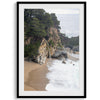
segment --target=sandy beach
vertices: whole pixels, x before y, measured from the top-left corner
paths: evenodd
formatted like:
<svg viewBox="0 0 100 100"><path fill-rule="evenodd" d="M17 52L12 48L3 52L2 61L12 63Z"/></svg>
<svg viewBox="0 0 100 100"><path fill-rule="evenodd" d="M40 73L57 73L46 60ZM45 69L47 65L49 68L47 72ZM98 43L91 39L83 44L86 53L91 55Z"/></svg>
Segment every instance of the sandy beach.
<svg viewBox="0 0 100 100"><path fill-rule="evenodd" d="M45 90L47 83L48 85L49 81L46 77L46 76L49 71L48 72L47 62L50 62L48 61L50 60L48 59L47 59L45 64L43 64L41 65L32 61L30 61L24 60L24 91L47 91ZM79 59L69 55L68 58L69 59L73 61L77 61ZM52 64L52 61L54 60L56 59L52 59L51 61L50 59L51 62L48 64Z"/></svg>
<svg viewBox="0 0 100 100"><path fill-rule="evenodd" d="M32 62L26 61L24 59L24 91L45 91L46 84L48 83L48 79L46 77L47 71L48 73L48 68L46 67L47 63L47 60L46 63L41 65L31 61Z"/></svg>

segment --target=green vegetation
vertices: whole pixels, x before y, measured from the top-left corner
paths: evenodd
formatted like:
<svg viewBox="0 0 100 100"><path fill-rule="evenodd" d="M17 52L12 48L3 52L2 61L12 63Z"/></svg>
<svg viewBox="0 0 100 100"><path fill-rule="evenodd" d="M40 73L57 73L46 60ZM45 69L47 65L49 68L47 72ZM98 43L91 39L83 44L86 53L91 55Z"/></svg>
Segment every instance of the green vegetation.
<svg viewBox="0 0 100 100"><path fill-rule="evenodd" d="M75 48L76 48L78 52L79 48L79 36L75 37L73 37L69 38L65 36L65 34L60 33L59 35L61 39L61 41L64 46L64 47L68 47L72 49Z"/></svg>
<svg viewBox="0 0 100 100"><path fill-rule="evenodd" d="M53 40L50 40L49 42L49 46L50 46L54 47L54 43Z"/></svg>
<svg viewBox="0 0 100 100"><path fill-rule="evenodd" d="M25 9L24 12L24 42L28 41L28 40L31 36L31 39L29 41L31 41L27 44L24 44L24 56L26 57L33 56L31 55L36 56L38 53L38 49L40 45L42 39L44 38L48 40L50 36L50 35L49 31L50 27L54 27L58 29L58 30L60 29L59 24L59 20L58 22L57 18L55 14L50 14L44 11L46 10L43 9ZM54 45L53 41L50 41L50 45L53 47Z"/></svg>
<svg viewBox="0 0 100 100"><path fill-rule="evenodd" d="M29 57L38 55L38 49L40 45L41 42L40 41L37 41L33 44L29 44L24 46L24 56L27 57L28 56Z"/></svg>
<svg viewBox="0 0 100 100"><path fill-rule="evenodd" d="M58 47L63 48L63 45L62 44L58 42Z"/></svg>
<svg viewBox="0 0 100 100"><path fill-rule="evenodd" d="M53 23L54 27L56 27L59 31L60 27L59 24L61 23L58 21L56 16L55 13L52 13L51 16Z"/></svg>

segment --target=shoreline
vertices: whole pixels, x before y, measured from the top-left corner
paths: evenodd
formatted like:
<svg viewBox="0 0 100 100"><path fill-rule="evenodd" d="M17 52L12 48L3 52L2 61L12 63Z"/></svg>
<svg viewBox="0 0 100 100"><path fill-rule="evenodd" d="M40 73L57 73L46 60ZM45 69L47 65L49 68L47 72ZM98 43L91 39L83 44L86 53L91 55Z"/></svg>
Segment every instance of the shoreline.
<svg viewBox="0 0 100 100"><path fill-rule="evenodd" d="M80 59L78 58L77 58L71 55L71 53L67 52L68 59L73 60L71 61L76 61Z"/></svg>
<svg viewBox="0 0 100 100"><path fill-rule="evenodd" d="M48 60L49 62L49 58L47 58L46 63L41 65L32 61L28 61L24 59L24 91L46 91L46 88L45 90L47 83L48 85L49 81L46 77L46 75L49 71L47 65ZM68 56L68 60L69 59L73 61L76 61L80 59L70 56ZM51 62L48 64L52 64L52 61ZM51 59L54 60L56 59L54 58Z"/></svg>
<svg viewBox="0 0 100 100"><path fill-rule="evenodd" d="M48 72L47 63L48 59L47 59L45 64L43 64L41 65L34 62L25 61L24 59L24 91L46 91L45 88L48 82L48 78L47 80L46 75Z"/></svg>

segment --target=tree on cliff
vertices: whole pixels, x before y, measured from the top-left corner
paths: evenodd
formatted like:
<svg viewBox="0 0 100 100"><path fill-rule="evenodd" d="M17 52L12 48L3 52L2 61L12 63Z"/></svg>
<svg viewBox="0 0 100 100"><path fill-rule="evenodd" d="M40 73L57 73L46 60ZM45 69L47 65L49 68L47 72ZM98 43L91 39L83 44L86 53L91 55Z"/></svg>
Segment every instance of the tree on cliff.
<svg viewBox="0 0 100 100"><path fill-rule="evenodd" d="M59 24L61 23L58 21L56 16L55 13L51 13L51 19L52 17L54 27L56 27L59 31L60 27Z"/></svg>
<svg viewBox="0 0 100 100"><path fill-rule="evenodd" d="M33 36L34 38L41 37L39 38L46 36L46 30L45 30L48 25L46 27L46 25L49 21L50 26L52 22L52 20L51 22L48 17L48 20L45 20L43 24L44 16L46 19L46 16L44 12L46 12L42 9L26 9L24 12L24 20L25 32L25 36L29 36L27 37Z"/></svg>
<svg viewBox="0 0 100 100"><path fill-rule="evenodd" d="M24 52L25 56L37 55L38 48L42 39L44 38L48 39L48 36L50 27L54 27L58 29L58 31L60 27L59 26L59 20L58 22L57 18L55 14L50 14L44 11L46 10L43 9L25 9L24 12L24 38L25 36L24 41L25 41L29 40L27 39L31 37L31 41L30 44L25 44L24 47Z"/></svg>

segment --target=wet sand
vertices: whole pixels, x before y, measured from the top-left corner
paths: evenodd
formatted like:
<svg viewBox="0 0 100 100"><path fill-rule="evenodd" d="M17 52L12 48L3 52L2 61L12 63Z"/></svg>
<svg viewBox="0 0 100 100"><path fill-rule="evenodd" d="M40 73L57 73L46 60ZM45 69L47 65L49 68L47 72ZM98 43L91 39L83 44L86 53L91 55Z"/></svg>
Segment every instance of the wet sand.
<svg viewBox="0 0 100 100"><path fill-rule="evenodd" d="M24 60L24 91L47 91L45 89L46 85L50 82L49 81L46 77L47 72L48 74L47 62L50 62L49 64L53 63L52 62L52 60L55 60L53 59L52 58L51 63L50 61L48 58L46 62L46 63L41 65L31 61L31 62ZM80 60L77 58L73 57L69 55L68 54L68 59L75 61Z"/></svg>
<svg viewBox="0 0 100 100"><path fill-rule="evenodd" d="M47 71L48 73L48 68L46 67L47 63L47 60L46 63L41 65L34 62L24 61L24 91L45 91L46 84L48 83L48 79L46 77Z"/></svg>

